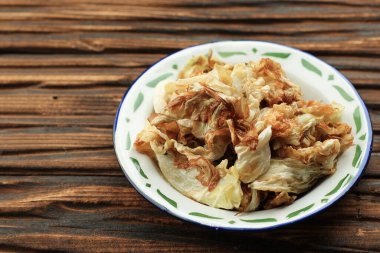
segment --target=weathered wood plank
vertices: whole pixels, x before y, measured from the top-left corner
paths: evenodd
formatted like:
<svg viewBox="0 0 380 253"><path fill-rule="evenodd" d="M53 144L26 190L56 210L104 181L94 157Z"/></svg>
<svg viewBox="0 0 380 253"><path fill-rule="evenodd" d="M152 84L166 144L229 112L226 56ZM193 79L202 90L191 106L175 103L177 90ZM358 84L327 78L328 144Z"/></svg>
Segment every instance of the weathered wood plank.
<svg viewBox="0 0 380 253"><path fill-rule="evenodd" d="M147 18L177 20L240 20L283 19L334 19L369 20L377 20L380 16L377 6L349 6L345 5L338 8L334 5L329 3L314 5L299 3L294 4L284 3L280 3L273 5L256 5L234 6L220 6L216 8L212 6L195 6L191 8L186 8L167 6L134 6L112 5L80 4L82 5L69 5L62 8L59 6L38 6L38 12L32 7L3 7L3 12L0 18L2 20L25 20L48 19L77 19L100 20L108 20L143 19Z"/></svg>
<svg viewBox="0 0 380 253"><path fill-rule="evenodd" d="M36 127L40 126L47 127L55 126L56 127L82 126L92 127L107 128L112 128L114 117L114 115L110 114L100 115L102 116L96 115L57 115L53 116L43 115L0 115L0 129L3 128Z"/></svg>
<svg viewBox="0 0 380 253"><path fill-rule="evenodd" d="M58 128L54 127L35 127L31 128L7 129L0 130L0 150L4 152L7 151L34 150L61 150L70 149L99 148L108 148L112 147L112 128L107 129L88 127L62 127Z"/></svg>
<svg viewBox="0 0 380 253"><path fill-rule="evenodd" d="M378 71L365 71L359 70L361 71L345 70L341 70L341 73L347 77L356 87L367 86L373 88L375 88L375 86L380 86L380 75Z"/></svg>
<svg viewBox="0 0 380 253"><path fill-rule="evenodd" d="M15 236L3 236L0 240L3 249L10 250L17 249L18 252L30 252L31 250L34 252L48 251L67 252L89 252L93 253L102 252L137 252L144 248L144 252L173 252L173 250L184 252L200 252L206 250L206 246L197 245L188 240L184 240L176 242L170 242L166 235L164 240L146 239L142 238L138 239L133 238L134 236L127 233L122 237L116 235L112 236L99 236L99 231L95 230L88 231L89 233L98 235L97 237L90 235L83 235L73 234L71 233L76 230L68 228L63 232L58 234L54 233L47 233L41 232L37 234L26 233L18 234ZM222 246L215 245L216 249L221 252L228 252L230 251L222 248ZM158 238L163 237L159 235L154 235ZM15 252L13 251L5 251L8 252Z"/></svg>
<svg viewBox="0 0 380 253"><path fill-rule="evenodd" d="M299 36L307 34L321 35L323 33L348 33L360 35L365 31L376 33L379 29L379 22L376 20L364 22L347 20L346 22L330 20L315 21L305 20L303 22L288 20L280 23L276 22L264 22L253 25L249 22L240 22L238 23L214 21L216 22L198 21L183 21L179 24L171 21L151 20L147 20L143 22L134 20L125 20L121 21L115 20L90 21L86 20L29 20L25 21L4 21L0 28L0 32L56 33L79 32L134 32L139 33L143 32L195 34L200 33L251 34L290 35Z"/></svg>
<svg viewBox="0 0 380 253"><path fill-rule="evenodd" d="M380 61L378 61L376 57L354 56L334 56L316 55L320 58L339 70L372 70L376 71L380 69Z"/></svg>
<svg viewBox="0 0 380 253"><path fill-rule="evenodd" d="M372 152L371 155L370 160L367 167L364 172L363 176L366 177L374 177L378 178L380 175L380 153L376 152Z"/></svg>
<svg viewBox="0 0 380 253"><path fill-rule="evenodd" d="M132 67L136 68L141 67L146 67L166 56L165 54L138 54L134 53L128 54L120 54L117 53L113 54L28 54L8 54L0 55L0 67L4 68L19 67L96 67ZM367 64L376 64L373 60L372 63L367 59Z"/></svg>
<svg viewBox="0 0 380 253"><path fill-rule="evenodd" d="M370 248L370 252L376 252L378 231L368 222L355 223L345 221L338 225L334 224L322 226L316 223L304 222L302 227L296 226L291 230L279 229L273 232L254 233L250 233L206 230L190 225L180 224L176 226L156 226L146 225L144 231L129 232L120 231L121 225L110 235L103 236L101 229L88 229L87 232L93 235L81 235L84 233L78 228L62 228L63 232L58 234L53 232L49 233L37 229L38 233L28 232L31 230L26 230L21 234L17 234L13 236L2 236L0 240L5 247L12 249L17 248L21 251L32 250L39 252L46 250L90 252L142 252L171 252L175 251L184 252L252 252L252 244L256 245L255 251L262 252L282 247L284 252L291 252L289 248L301 248L303 252L329 251L342 252L369 252L363 241L363 237L375 248ZM3 228L10 234L16 228ZM331 231L340 231L340 236L334 236ZM326 239L319 234L324 233ZM315 233L318 228L321 233ZM317 220L320 224L324 220ZM173 231L178 231L174 235Z"/></svg>
<svg viewBox="0 0 380 253"><path fill-rule="evenodd" d="M56 50L93 52L100 52L108 50L123 50L131 52L138 50L143 50L147 51L156 50L175 50L198 44L221 40L242 39L246 39L270 41L296 47L302 50L311 51L335 53L337 52L355 54L379 54L380 46L380 38L378 34L366 34L363 32L362 36L356 36L349 33L343 34L325 34L318 36L285 36L277 37L266 35L221 35L217 34L186 36L175 34L169 34L165 35L150 33L129 33L119 32L117 33L83 33L79 34L75 33L65 34L34 34L0 35L0 50L25 51L34 51L38 50L46 52Z"/></svg>
<svg viewBox="0 0 380 253"><path fill-rule="evenodd" d="M72 5L79 4L83 4L87 3L109 5L116 5L159 6L187 6L191 5L196 6L198 5L203 6L243 5L250 4L275 4L282 1L270 0L225 0L214 1L196 0L183 0L181 1L165 0L156 1L154 0L132 1L132 2L120 0L71 0L52 1L36 0L32 1L28 0L0 0L0 5L8 5L13 6L17 5L36 6L58 6L70 4ZM320 1L312 0L295 0L291 2L310 4L321 3L336 4L337 6L342 5L351 5L355 6L360 5L368 6L380 4L380 0L365 0L361 1L351 0L318 0Z"/></svg>
<svg viewBox="0 0 380 253"><path fill-rule="evenodd" d="M87 150L58 150L54 151L38 152L4 155L1 156L0 171L0 175L67 175L86 175L97 176L101 175L114 176L124 176L117 161L113 148L103 148L105 149Z"/></svg>
<svg viewBox="0 0 380 253"><path fill-rule="evenodd" d="M30 83L39 84L39 87L52 86L90 85L99 84L116 84L124 86L131 83L135 79L145 70L142 68L110 68L103 67L101 68L61 68L39 69L33 68L23 69L19 68L7 69L6 68L0 69L0 86L10 87L14 84L21 84L25 83L30 84Z"/></svg>
<svg viewBox="0 0 380 253"><path fill-rule="evenodd" d="M119 103L123 95L127 89L127 87L111 87L107 88L77 89L45 89L31 88L3 90L0 93L0 114L29 114L52 115L99 115L101 116L105 114L111 115L115 115Z"/></svg>
<svg viewBox="0 0 380 253"><path fill-rule="evenodd" d="M380 131L380 111L374 110L369 110L371 119L372 125L374 131Z"/></svg>
<svg viewBox="0 0 380 253"><path fill-rule="evenodd" d="M360 181L359 182L353 192L356 193L372 195L380 195L380 181L377 179L364 179Z"/></svg>
<svg viewBox="0 0 380 253"><path fill-rule="evenodd" d="M379 152L380 150L380 135L375 134L373 137L373 141L372 152Z"/></svg>
<svg viewBox="0 0 380 253"><path fill-rule="evenodd" d="M357 91L366 104L367 107L371 108L372 107L376 107L377 109L380 102L380 101L378 97L378 91L375 89L358 89Z"/></svg>
<svg viewBox="0 0 380 253"><path fill-rule="evenodd" d="M363 179L351 194L325 212L298 224L275 230L257 233L242 233L210 230L182 222L161 212L146 201L132 188L124 177L23 177L4 177L0 178L2 193L0 197L0 228L0 245L27 247L36 250L46 249L55 250L94 250L93 242L100 252L117 250L126 251L124 247L133 247L132 242L142 246L154 240L158 245L154 250L177 249L184 245L192 247L199 251L208 250L250 250L253 241L262 242L258 244L267 249L271 248L270 243L290 247L300 246L321 249L333 248L340 249L354 248L359 250L374 249L380 245L378 239L380 232L377 219L380 211L378 190L380 186L372 180ZM121 243L116 249L110 241ZM340 231L339 236L333 236L336 230ZM18 233L21 228L24 233ZM89 233L97 235L90 237Z"/></svg>

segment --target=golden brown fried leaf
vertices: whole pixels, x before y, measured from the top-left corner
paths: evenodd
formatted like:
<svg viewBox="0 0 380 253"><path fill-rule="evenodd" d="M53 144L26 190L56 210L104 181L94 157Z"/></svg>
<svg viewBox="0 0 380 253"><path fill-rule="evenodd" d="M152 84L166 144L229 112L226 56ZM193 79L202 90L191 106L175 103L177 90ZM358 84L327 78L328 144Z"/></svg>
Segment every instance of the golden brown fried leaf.
<svg viewBox="0 0 380 253"><path fill-rule="evenodd" d="M334 169L335 165L336 159L340 152L340 142L336 139L329 139L322 142L318 141L311 147L303 148L299 148L297 149L291 146L284 147L276 151L276 152L280 158L291 158L299 161L305 164L311 164L311 163L320 165L328 169Z"/></svg>
<svg viewBox="0 0 380 253"><path fill-rule="evenodd" d="M263 207L265 209L270 209L275 208L280 206L289 205L293 203L295 201L296 197L295 195L289 195L288 192L281 192L279 193L275 193L273 198L268 199L265 203Z"/></svg>
<svg viewBox="0 0 380 253"><path fill-rule="evenodd" d="M266 173L262 175L258 178L252 183L252 187L257 190L263 191L282 192L286 192L299 194L309 190L321 177L334 173L334 169L329 169L317 164L305 164L300 161L289 158L284 159L271 159L270 167Z"/></svg>
<svg viewBox="0 0 380 253"><path fill-rule="evenodd" d="M269 141L271 137L271 127L268 127L259 134L257 147L254 149L252 149L248 146L243 144L239 144L234 147L238 157L235 166L239 174L240 180L244 183L250 183L254 181L258 177L263 174L269 169L271 154L269 145Z"/></svg>
<svg viewBox="0 0 380 253"><path fill-rule="evenodd" d="M205 159L199 156L194 156L187 154L180 153L176 148L173 141L169 140L163 146L152 141L152 149L154 150L158 164L163 174L170 184L180 192L186 196L195 200L213 207L228 209L238 208L240 204L243 195L237 173L234 168L226 169L226 162L222 161L219 165L215 167Z"/></svg>

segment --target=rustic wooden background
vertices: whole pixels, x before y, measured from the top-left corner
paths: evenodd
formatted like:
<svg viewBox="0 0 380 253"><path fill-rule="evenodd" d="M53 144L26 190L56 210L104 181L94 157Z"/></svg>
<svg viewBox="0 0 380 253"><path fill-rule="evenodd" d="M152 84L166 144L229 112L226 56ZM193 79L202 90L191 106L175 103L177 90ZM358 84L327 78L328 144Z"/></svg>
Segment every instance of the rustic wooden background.
<svg viewBox="0 0 380 253"><path fill-rule="evenodd" d="M201 252L262 251L280 249L285 252L310 251L368 252L380 250L380 6L380 0L326 0L270 1L224 0L220 1L192 0L181 1L159 0L0 0L0 251L41 252L45 250L95 252ZM114 116L122 95L131 83L143 70L162 57L185 47L201 43L229 39L246 39L270 41L296 47L314 54L337 68L353 82L370 110L375 134L372 158L364 175L357 186L338 203L323 213L300 223L266 232L243 232L217 231L183 222L158 210L137 193L124 176L116 160L112 142L112 127Z"/></svg>

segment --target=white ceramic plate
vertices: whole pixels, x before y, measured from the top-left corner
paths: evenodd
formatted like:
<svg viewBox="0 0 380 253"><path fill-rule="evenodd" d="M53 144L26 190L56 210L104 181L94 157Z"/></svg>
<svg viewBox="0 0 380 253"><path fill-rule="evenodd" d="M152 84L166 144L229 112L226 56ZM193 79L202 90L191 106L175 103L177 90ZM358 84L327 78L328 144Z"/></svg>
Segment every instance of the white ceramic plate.
<svg viewBox="0 0 380 253"><path fill-rule="evenodd" d="M253 41L224 41L190 47L175 53L161 60L148 69L136 80L123 97L116 115L114 126L114 146L120 164L126 176L132 185L148 200L158 207L181 219L216 228L251 230L270 228L295 222L312 215L328 207L344 195L354 184L359 178L368 162L371 151L372 139L372 129L368 112L362 100L353 86L346 78L335 69L324 62L311 55L296 49L272 43ZM179 72L191 57L202 54L207 54L210 49L222 60L229 63L236 63L259 59L263 57L270 57L280 63L291 81L301 86L305 98L331 102L336 101L345 107L342 120L352 126L352 132L354 136L354 145L345 152L339 159L337 166L337 171L304 196L298 199L292 205L269 210L258 211L236 215L236 211L230 211L213 208L194 201L186 197L177 191L165 180L157 166L146 156L141 154L134 150L133 143L138 132L142 130L146 120L153 110L152 104L154 87L162 80L175 80Z"/></svg>

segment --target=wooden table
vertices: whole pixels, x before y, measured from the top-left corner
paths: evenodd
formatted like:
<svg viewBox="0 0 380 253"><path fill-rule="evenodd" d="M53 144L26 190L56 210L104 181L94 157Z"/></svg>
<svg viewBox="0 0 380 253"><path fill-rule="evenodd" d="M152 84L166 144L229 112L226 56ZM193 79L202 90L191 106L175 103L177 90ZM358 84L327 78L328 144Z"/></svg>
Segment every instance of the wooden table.
<svg viewBox="0 0 380 253"><path fill-rule="evenodd" d="M134 1L122 0L0 0L0 243L0 251L40 252L45 250L95 252L123 252L127 251L146 252L215 252L280 250L287 252L302 250L312 252L326 250L345 252L380 251L380 0L325 0L271 1L223 0L218 2L202 0L173 1L143 0ZM123 93L142 71L165 55L195 44L230 39L246 39L270 41L296 47L314 54L337 68L353 82L369 108L375 133L372 158L364 175L357 186L337 204L320 214L296 224L265 232L245 232L217 231L183 222L161 211L138 194L124 176L114 154L112 139L112 126L115 113Z"/></svg>

